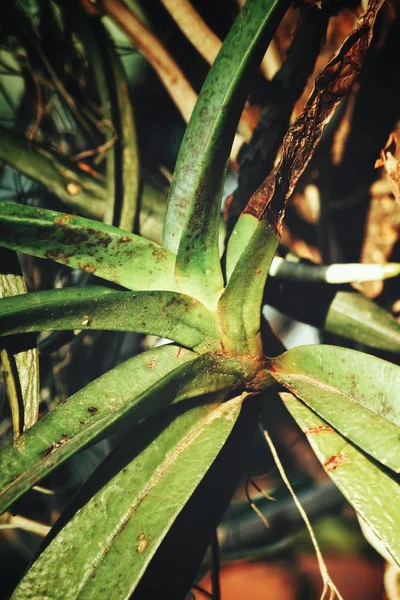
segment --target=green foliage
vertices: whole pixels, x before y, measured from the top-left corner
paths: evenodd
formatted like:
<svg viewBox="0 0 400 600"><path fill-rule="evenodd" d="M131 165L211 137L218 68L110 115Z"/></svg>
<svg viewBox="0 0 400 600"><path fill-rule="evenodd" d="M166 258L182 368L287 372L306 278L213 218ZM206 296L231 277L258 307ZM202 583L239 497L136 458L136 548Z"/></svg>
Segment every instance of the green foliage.
<svg viewBox="0 0 400 600"><path fill-rule="evenodd" d="M139 185L134 124L123 68L102 22L88 18L74 2L60 17L83 18L74 29L92 74L104 119L111 120L119 141L106 155L105 173L99 178L82 172L68 159L8 132L0 139L0 157L56 194L62 202L104 222L42 208L0 203L0 245L13 251L48 259L111 283L111 287L88 285L16 294L0 299L0 334L5 352L11 339L24 339L31 332L70 330L109 330L154 335L172 341L131 358L91 382L38 420L29 418L25 431L0 450L0 509L5 510L20 496L78 451L112 435L125 440L99 467L83 490L81 505L63 522L15 591L13 598L51 597L67 599L130 598L156 560L158 551L214 466L231 439L250 396L270 391L290 391L283 401L308 438L325 469L400 565L399 487L395 476L400 466L399 367L375 357L335 346L298 347L272 359L266 356L275 341L271 334L262 339L262 306L268 272L280 239L280 224L288 192L277 210L270 197L261 212L247 210L239 217L222 260L219 251L220 204L229 152L252 76L290 2L284 0L249 0L236 20L204 84L183 141L169 196L162 245L131 232L139 220L136 210ZM352 338L353 318L349 312L329 313L329 327ZM83 129L92 127L70 101L55 75L54 85ZM400 350L391 322L380 335L383 342L390 339L390 350ZM302 173L294 158L287 168L291 178L298 179ZM182 552L192 544L189 530L182 535ZM293 134L291 154L305 146ZM233 471L238 478L242 466L232 453ZM249 428L245 442L249 446L254 429ZM39 45L35 37L26 34L30 44ZM303 169L312 155L302 156ZM102 143L111 140L109 131ZM371 333L362 339L370 343Z"/></svg>

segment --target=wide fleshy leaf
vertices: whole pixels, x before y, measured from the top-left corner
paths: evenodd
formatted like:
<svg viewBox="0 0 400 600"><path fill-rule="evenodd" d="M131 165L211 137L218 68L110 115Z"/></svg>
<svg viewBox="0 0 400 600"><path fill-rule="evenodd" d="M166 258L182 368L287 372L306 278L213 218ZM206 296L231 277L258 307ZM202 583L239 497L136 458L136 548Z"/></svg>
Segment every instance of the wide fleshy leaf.
<svg viewBox="0 0 400 600"><path fill-rule="evenodd" d="M6 446L0 453L0 513L25 491L73 454L90 443L109 433L110 428L118 422L119 428L133 427L138 421L168 405L195 396L201 396L219 391L234 389L241 384L241 372L235 361L227 359L218 360L212 355L206 354L196 358L195 354L172 345L150 350L121 364L85 387L45 416L34 426L19 438L17 443Z"/></svg>
<svg viewBox="0 0 400 600"><path fill-rule="evenodd" d="M0 356L11 409L14 437L19 436L21 432L34 424L38 420L40 398L39 393L39 367L38 352L35 339L31 336L25 336L23 339L19 338L3 345ZM26 294L27 290L24 278L22 274L16 253L1 248L0 253L0 297L4 298L20 294Z"/></svg>
<svg viewBox="0 0 400 600"><path fill-rule="evenodd" d="M376 304L371 300L356 292L339 291L330 305L326 316L324 328L328 331L369 346L391 352L400 353L400 325L391 314Z"/></svg>
<svg viewBox="0 0 400 600"><path fill-rule="evenodd" d="M35 563L13 595L13 600L20 600L33 597L61 597L66 600L106 597L112 600L128 599L138 584L148 564L173 523L212 464L232 430L240 411L244 395L226 402L197 407L187 411L178 417L149 445L104 486L75 516L62 530ZM77 532L87 543L76 546Z"/></svg>
<svg viewBox="0 0 400 600"><path fill-rule="evenodd" d="M105 287L95 286L86 286L33 292L0 300L0 335L6 335L37 331L50 331L71 329L128 331L154 335L171 339L184 346L204 351L209 348L218 346L220 337L214 317L203 305L192 298L178 293L162 291L144 291L135 292L115 291Z"/></svg>
<svg viewBox="0 0 400 600"><path fill-rule="evenodd" d="M180 151L170 192L164 230L164 245L174 252L178 252L176 272L183 290L196 289L196 297L204 301L208 296L217 294L223 286L223 279L219 260L218 235L221 200L220 196L228 157L238 121L249 89L249 80L256 70L279 22L290 4L287 0L249 0L236 19L205 81L188 126Z"/></svg>
<svg viewBox="0 0 400 600"><path fill-rule="evenodd" d="M86 386L41 419L30 429L0 451L0 513L4 511L15 499L72 454L104 432L118 419L131 411L139 416L146 410L141 403L145 391L170 372L195 359L195 354L172 345L154 349L128 360ZM150 406L147 411L153 411Z"/></svg>
<svg viewBox="0 0 400 600"><path fill-rule="evenodd" d="M52 260L82 270L130 289L136 290L151 289L176 291L177 287L174 277L174 255L155 243L143 238L108 225L80 217L32 207L9 204L0 204L0 245L17 251Z"/></svg>
<svg viewBox="0 0 400 600"><path fill-rule="evenodd" d="M400 405L398 401L398 394L400 379L400 367L372 356L348 349L332 346L315 345L295 348L269 361L273 377L304 402L343 435L373 457L395 471L400 472Z"/></svg>
<svg viewBox="0 0 400 600"><path fill-rule="evenodd" d="M306 435L312 447L328 474L353 506L359 515L382 542L394 560L400 567L400 487L396 480L392 478L379 467L372 462L344 437L336 432L310 409L290 394L282 394L285 405Z"/></svg>
<svg viewBox="0 0 400 600"><path fill-rule="evenodd" d="M358 292L344 291L336 287L323 284L301 284L297 282L288 282L280 283L274 278L269 278L264 300L271 305L292 318L373 348L395 353L400 353L400 325L391 314L375 303Z"/></svg>

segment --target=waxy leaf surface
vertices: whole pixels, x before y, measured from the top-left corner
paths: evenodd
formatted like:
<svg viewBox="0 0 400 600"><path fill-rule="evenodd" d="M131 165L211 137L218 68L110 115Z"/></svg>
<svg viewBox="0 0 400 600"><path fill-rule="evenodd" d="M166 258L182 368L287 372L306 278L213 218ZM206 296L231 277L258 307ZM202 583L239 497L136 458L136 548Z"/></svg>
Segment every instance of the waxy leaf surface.
<svg viewBox="0 0 400 600"><path fill-rule="evenodd" d="M360 352L334 346L315 345L295 348L270 361L273 377L304 402L344 436L373 457L396 472L400 472L400 409L399 396L400 368L388 362Z"/></svg>
<svg viewBox="0 0 400 600"><path fill-rule="evenodd" d="M35 331L73 330L80 329L128 331L165 337L191 348L201 347L202 351L210 345L218 345L218 331L213 315L200 303L188 296L172 292L153 291L145 292L135 292L115 291L99 286L86 286L33 292L0 300L0 336Z"/></svg>
<svg viewBox="0 0 400 600"><path fill-rule="evenodd" d="M378 538L383 541L384 545L396 563L400 566L400 487L397 481L372 462L343 436L336 432L310 409L290 394L282 394L285 405L306 435L312 447L328 474L355 509L361 518L367 523Z"/></svg>
<svg viewBox="0 0 400 600"><path fill-rule="evenodd" d="M87 600L102 597L112 600L128 599L136 587L156 551L176 518L191 496L223 446L233 427L240 412L243 398L239 397L221 404L214 404L193 408L177 417L162 433L93 497L60 532L35 563L13 595L14 600L25 600L33 597L61 597L65 600ZM76 535L85 540L85 544L76 544Z"/></svg>
<svg viewBox="0 0 400 600"><path fill-rule="evenodd" d="M132 290L178 290L174 277L174 255L159 245L143 238L111 226L84 218L43 209L10 204L0 204L0 245L17 251L52 260L87 272Z"/></svg>

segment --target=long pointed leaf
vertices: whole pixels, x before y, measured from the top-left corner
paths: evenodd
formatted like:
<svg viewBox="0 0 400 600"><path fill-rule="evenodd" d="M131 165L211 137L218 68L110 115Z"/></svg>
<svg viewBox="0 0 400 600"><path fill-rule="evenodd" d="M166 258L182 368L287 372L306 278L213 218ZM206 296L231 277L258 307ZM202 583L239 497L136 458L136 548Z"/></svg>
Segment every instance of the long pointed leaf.
<svg viewBox="0 0 400 600"><path fill-rule="evenodd" d="M215 459L232 430L240 411L244 396L223 403L198 407L188 411L175 419L159 436L90 500L64 528L38 559L14 594L14 600L21 600L33 596L57 596L67 600L105 597L114 600L128 599L136 587L152 557L178 515ZM76 537L78 533L91 543L76 547Z"/></svg>
<svg viewBox="0 0 400 600"><path fill-rule="evenodd" d="M352 350L333 346L311 346L297 347L270 361L273 377L304 402L347 438L373 457L395 471L400 472L400 405L398 401L398 395L400 379L400 367L372 356Z"/></svg>
<svg viewBox="0 0 400 600"><path fill-rule="evenodd" d="M372 530L383 543L395 561L400 567L400 487L398 483L367 458L341 435L336 432L323 420L307 407L290 394L282 394L286 406L294 418L307 436L308 440L328 474L353 506L361 518L369 525Z"/></svg>
<svg viewBox="0 0 400 600"><path fill-rule="evenodd" d="M45 416L14 442L4 447L0 452L0 514L4 511L13 501L43 477L77 451L107 432L116 421L121 418L140 419L169 402L170 398L155 394L152 401L144 402L149 394L145 393L160 380L177 369L181 372L182 365L195 359L197 355L174 346L162 346L128 360L89 384Z"/></svg>
<svg viewBox="0 0 400 600"><path fill-rule="evenodd" d="M176 291L177 287L174 277L174 255L155 243L111 226L84 218L48 210L10 204L0 204L0 245L35 256L51 259L74 268L80 269L133 290L151 289Z"/></svg>
<svg viewBox="0 0 400 600"><path fill-rule="evenodd" d="M187 347L202 350L218 347L220 337L214 317L203 305L192 298L173 292L133 292L115 291L99 286L86 286L42 291L0 299L0 335L7 335L37 331L49 331L74 329L129 331L165 337Z"/></svg>
<svg viewBox="0 0 400 600"><path fill-rule="evenodd" d="M107 434L117 422L120 428L131 427L141 419L174 402L178 402L194 396L204 396L213 392L237 389L243 382L240 368L234 360L216 358L206 354L196 358L194 354L172 345L151 350L125 362L88 385L44 417L34 426L20 437L17 444L10 444L0 451L0 514L26 490L81 448Z"/></svg>
<svg viewBox="0 0 400 600"><path fill-rule="evenodd" d="M214 63L204 84L190 121L181 147L168 201L168 206L164 229L164 245L177 253L177 276L184 291L191 292L202 300L220 291L223 285L218 248L218 232L221 201L220 194L225 168L237 123L249 90L250 77L254 73L277 26L289 5L286 0L249 0L237 18L227 37L217 58Z"/></svg>

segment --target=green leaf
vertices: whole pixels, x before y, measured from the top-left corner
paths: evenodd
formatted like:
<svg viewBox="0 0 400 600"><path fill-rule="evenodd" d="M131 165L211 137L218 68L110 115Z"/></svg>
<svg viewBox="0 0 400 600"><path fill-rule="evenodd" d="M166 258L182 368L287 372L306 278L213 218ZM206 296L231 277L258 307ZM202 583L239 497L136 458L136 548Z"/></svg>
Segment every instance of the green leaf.
<svg viewBox="0 0 400 600"><path fill-rule="evenodd" d="M212 464L232 430L241 409L244 395L226 402L193 408L179 416L148 446L93 497L62 530L33 566L13 595L14 600L22 600L32 596L45 597L56 596L67 600L105 597L114 600L128 599L136 587L153 556L179 514ZM86 544L76 545L76 536L79 531L79 537L86 540Z"/></svg>
<svg viewBox="0 0 400 600"><path fill-rule="evenodd" d="M348 439L376 459L395 471L400 472L400 405L398 401L398 393L400 377L400 367L372 356L352 350L333 346L314 345L295 348L274 359L270 359L271 373L275 379L308 405L313 410Z"/></svg>
<svg viewBox="0 0 400 600"><path fill-rule="evenodd" d="M164 245L172 251L178 252L176 271L183 290L206 302L208 297L219 293L223 285L218 248L218 233L221 202L220 193L230 149L236 128L249 88L249 83L279 23L290 3L285 0L249 0L243 8L231 29L207 77L194 110L182 143L170 192L164 230Z"/></svg>
<svg viewBox="0 0 400 600"><path fill-rule="evenodd" d="M178 291L174 276L174 255L162 247L141 237L89 219L48 210L4 203L0 205L0 245L12 249L39 257L51 259L74 268L80 269L133 290L163 290Z"/></svg>
<svg viewBox="0 0 400 600"><path fill-rule="evenodd" d="M177 370L180 374L184 363L195 360L196 354L171 345L150 350L126 361L89 384L47 414L16 440L3 448L0 453L0 514L4 511L14 500L70 456L106 432L120 418L139 419L170 402L170 398L154 395L152 400L146 400L149 394L145 392L167 375Z"/></svg>
<svg viewBox="0 0 400 600"><path fill-rule="evenodd" d="M359 515L363 519L382 542L396 563L400 566L400 488L397 482L366 457L344 437L336 432L312 411L290 394L282 394L285 405L306 435L312 447L328 474L353 506Z"/></svg>
<svg viewBox="0 0 400 600"><path fill-rule="evenodd" d="M0 335L7 335L37 331L70 330L68 329L129 331L154 335L171 339L182 345L202 351L216 347L220 348L219 341L220 337L214 315L200 303L188 296L172 292L136 292L114 291L108 288L97 286L86 286L33 292L0 300Z"/></svg>
<svg viewBox="0 0 400 600"><path fill-rule="evenodd" d="M0 160L9 164L20 172L41 184L50 192L55 194L68 206L79 211L83 214L99 218L103 217L105 204L105 188L91 176L85 173L63 156L51 153L32 141L25 140L6 128L0 127Z"/></svg>
<svg viewBox="0 0 400 600"><path fill-rule="evenodd" d="M400 324L393 318L391 314L376 304L371 300L356 292L339 291L330 305L325 322L325 330L369 346L391 352L400 353Z"/></svg>
<svg viewBox="0 0 400 600"><path fill-rule="evenodd" d="M35 340L30 336L25 336L24 339L18 339L5 344L0 354L11 409L14 437L19 436L22 431L32 426L38 420L40 398L39 393L39 368L38 353ZM19 294L26 294L27 290L24 278L22 274L16 253L0 249L0 299Z"/></svg>
<svg viewBox="0 0 400 600"><path fill-rule="evenodd" d="M4 511L13 501L43 477L77 451L108 433L116 423L121 428L130 428L143 418L172 403L196 396L204 396L214 392L237 389L243 382L241 370L235 360L219 358L206 354L199 357L172 344L150 350L123 363L91 383L46 415L35 425L20 437L15 444L9 444L0 453L0 513Z"/></svg>
<svg viewBox="0 0 400 600"><path fill-rule="evenodd" d="M108 33L99 18L90 18L82 7L76 4L66 8L71 10L71 23L75 28L82 43L95 81L101 104L107 147L105 153L106 167L107 206L104 221L109 224L114 225L131 232L134 227L139 186L139 168L136 137L131 100L130 100L127 82L123 67Z"/></svg>
<svg viewBox="0 0 400 600"><path fill-rule="evenodd" d="M241 215L246 218L253 220L249 227L255 226L253 231L232 273L227 286L219 301L218 308L222 328L228 339L234 342L234 346L245 352L249 352L256 356L262 353L260 333L261 321L261 307L265 284L270 266L279 241L279 237L266 221L258 221L250 215Z"/></svg>

